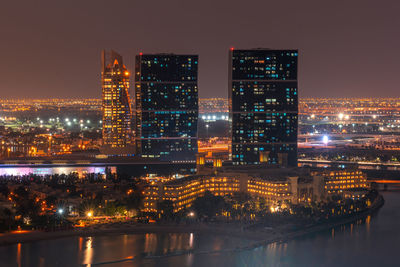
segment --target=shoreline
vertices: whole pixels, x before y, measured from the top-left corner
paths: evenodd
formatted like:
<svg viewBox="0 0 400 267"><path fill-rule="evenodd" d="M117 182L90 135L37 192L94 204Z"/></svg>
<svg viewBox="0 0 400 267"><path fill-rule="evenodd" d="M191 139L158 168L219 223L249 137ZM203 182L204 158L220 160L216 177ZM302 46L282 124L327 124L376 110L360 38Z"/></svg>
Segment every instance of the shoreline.
<svg viewBox="0 0 400 267"><path fill-rule="evenodd" d="M285 242L301 236L326 230L335 227L357 221L365 218L380 209L384 204L384 200L381 195L369 209L361 212L349 217L340 218L335 221L316 224L294 231L285 233L279 232L272 232L268 233L255 230L250 231L248 230L243 231L240 227L233 225L212 225L202 224L180 225L122 225L118 227L94 229L57 231L53 232L33 231L25 233L10 233L0 234L0 246L8 246L17 244L72 237L77 236L81 237L111 235L137 234L158 233L184 233L211 234L222 235L246 239L254 242L245 246L232 249L212 251L195 251L179 252L178 254L162 255L163 256L175 256L192 253L197 254L230 252L242 250L248 250L264 246L277 242ZM146 258L156 257L160 257L151 255Z"/></svg>

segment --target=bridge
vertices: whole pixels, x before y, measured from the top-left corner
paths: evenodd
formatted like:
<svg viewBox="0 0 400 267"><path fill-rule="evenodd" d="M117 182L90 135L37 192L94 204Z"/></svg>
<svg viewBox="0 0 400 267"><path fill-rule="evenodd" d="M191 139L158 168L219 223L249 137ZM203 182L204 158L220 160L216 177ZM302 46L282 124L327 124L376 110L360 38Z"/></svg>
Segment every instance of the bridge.
<svg viewBox="0 0 400 267"><path fill-rule="evenodd" d="M381 162L373 162L359 161L355 162L349 161L335 161L329 160L307 159L299 159L298 162L300 166L308 165L314 167L318 167L324 165L327 167L348 166L353 166L358 168L359 169L364 169L387 170L396 170L400 171L400 163L394 163L396 162L391 163Z"/></svg>
<svg viewBox="0 0 400 267"><path fill-rule="evenodd" d="M374 182L378 184L396 184L400 185L400 180L388 180L384 179L386 180L382 179L372 179L367 181L372 182Z"/></svg>

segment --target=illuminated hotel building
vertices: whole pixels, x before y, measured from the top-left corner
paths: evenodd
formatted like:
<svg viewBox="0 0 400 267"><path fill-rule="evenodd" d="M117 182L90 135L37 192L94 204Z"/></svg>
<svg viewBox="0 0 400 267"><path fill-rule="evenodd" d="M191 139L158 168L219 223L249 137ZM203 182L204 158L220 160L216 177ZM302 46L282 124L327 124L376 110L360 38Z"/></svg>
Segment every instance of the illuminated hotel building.
<svg viewBox="0 0 400 267"><path fill-rule="evenodd" d="M261 164L259 163L276 164L287 166L297 166L297 139L298 117L298 93L297 72L298 50L277 50L263 49L241 50L231 49L229 55L229 98L232 144L230 149L233 165Z"/></svg>
<svg viewBox="0 0 400 267"><path fill-rule="evenodd" d="M268 205L277 205L284 202L293 203L301 203L320 200L324 197L322 176L314 174L312 178L309 173L302 173L299 169L291 168L266 168L261 166L247 167L229 166L217 166L214 163L213 166L201 168L197 175L189 176L164 182L153 182L148 184L144 190L143 212L157 212L157 203L166 200L172 201L175 212L184 209L189 208L197 197L203 196L206 191L219 196L231 195L239 192L249 194L251 197L264 199Z"/></svg>
<svg viewBox="0 0 400 267"><path fill-rule="evenodd" d="M301 204L310 203L314 201L326 201L332 194L347 196L351 194L351 198L355 199L358 195L363 193L369 186L363 173L358 171L327 170L321 171L310 171L293 168L265 168L261 166L240 168L236 167L231 168L227 167L215 168L208 174L199 174L178 179L169 180L165 182L151 182L144 189L143 212L158 212L157 208L157 204L165 200L169 200L173 203L174 211L176 212L183 209L189 208L197 197L203 196L206 191L219 196L231 195L239 192L245 193L254 198L264 199L267 204L275 207L286 203ZM358 190L353 192L350 190Z"/></svg>
<svg viewBox="0 0 400 267"><path fill-rule="evenodd" d="M357 170L344 170L328 169L323 171L317 171L314 173L318 173L323 176L324 179L325 189L328 194L341 194L347 190L361 189L368 188L367 179L366 175L362 172Z"/></svg>
<svg viewBox="0 0 400 267"><path fill-rule="evenodd" d="M124 148L128 146L132 143L131 128L131 120L132 118L131 105L129 93L129 78L130 74L123 63L122 56L113 51L107 51L102 50L102 68L101 72L102 84L102 109L103 113L102 124L103 144L108 147L115 148Z"/></svg>
<svg viewBox="0 0 400 267"><path fill-rule="evenodd" d="M143 212L157 212L157 204L161 201L169 200L173 203L174 209L174 213L182 209L190 207L196 198L204 195L205 191L209 191L215 195L222 195L220 196L230 195L240 190L240 182L238 179L231 177L209 177L205 176L201 177L197 176L193 176L174 180L164 183L153 183L146 187L144 191Z"/></svg>
<svg viewBox="0 0 400 267"><path fill-rule="evenodd" d="M198 110L198 88L197 84L198 72L198 55L150 54L141 54L136 56L135 96L136 108L136 144L138 153L143 157L150 158L157 158L164 161L182 162L186 161L195 161L195 156L197 152L197 132Z"/></svg>

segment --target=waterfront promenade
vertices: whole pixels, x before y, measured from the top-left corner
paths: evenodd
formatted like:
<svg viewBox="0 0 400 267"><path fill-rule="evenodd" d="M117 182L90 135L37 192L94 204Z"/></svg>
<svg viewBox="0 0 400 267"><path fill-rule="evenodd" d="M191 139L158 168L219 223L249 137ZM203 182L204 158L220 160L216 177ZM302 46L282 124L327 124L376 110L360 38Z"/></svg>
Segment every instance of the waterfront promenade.
<svg viewBox="0 0 400 267"><path fill-rule="evenodd" d="M285 242L292 239L309 234L325 230L364 219L376 212L384 203L383 197L379 196L374 202L369 209L361 212L336 219L328 222L318 223L312 225L308 225L296 230L290 230L285 226L275 229L270 229L261 225L254 227L246 227L242 224L236 223L214 223L210 224L198 223L183 225L181 224L177 225L165 224L161 225L155 224L141 224L125 223L95 226L79 229L52 232L34 231L25 231L2 234L0 234L0 245L9 245L42 240L64 238L72 236L91 236L152 233L195 233L200 234L223 235L245 239L251 241L245 245L227 249L200 251L192 251L176 252L160 255L144 255L149 258L156 257L165 257L178 256L184 254L195 254L216 253L231 252L243 250L248 250L274 243Z"/></svg>

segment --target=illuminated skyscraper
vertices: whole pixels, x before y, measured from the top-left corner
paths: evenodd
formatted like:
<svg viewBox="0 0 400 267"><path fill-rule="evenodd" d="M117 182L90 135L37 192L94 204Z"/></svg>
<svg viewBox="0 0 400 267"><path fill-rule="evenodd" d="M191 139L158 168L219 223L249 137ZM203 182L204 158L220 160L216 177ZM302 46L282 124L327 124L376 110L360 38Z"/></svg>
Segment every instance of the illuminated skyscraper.
<svg viewBox="0 0 400 267"><path fill-rule="evenodd" d="M198 93L197 81L198 73L198 55L150 54L141 54L136 57L136 74L135 78L136 98L136 142L137 150L143 157L152 158L156 158L167 161L194 161L197 150Z"/></svg>
<svg viewBox="0 0 400 267"><path fill-rule="evenodd" d="M298 91L297 74L298 50L275 50L265 49L237 50L231 49L229 56L229 98L232 142L231 146L232 160L234 165L258 164L262 163L292 166L297 166Z"/></svg>
<svg viewBox="0 0 400 267"><path fill-rule="evenodd" d="M111 148L127 148L132 142L132 134L131 123L132 115L130 98L129 93L129 80L130 74L123 63L122 56L113 51L107 51L102 50L102 69L101 73L102 81L102 98L103 124L102 129L104 146Z"/></svg>

